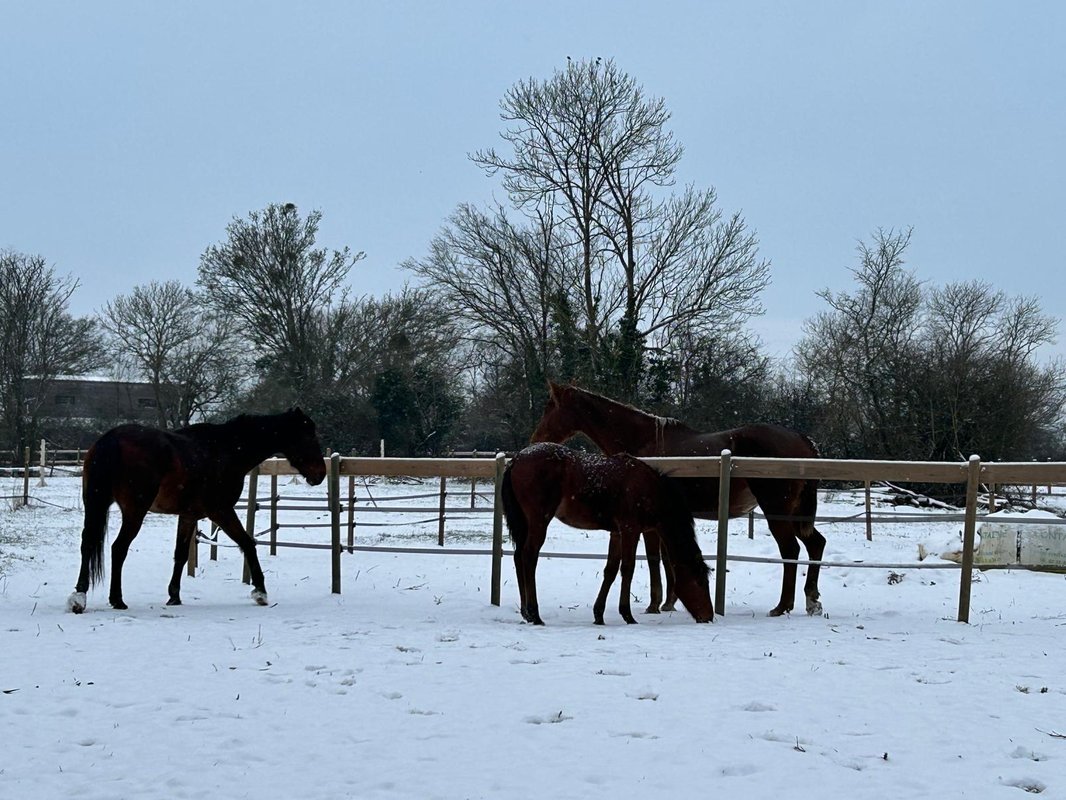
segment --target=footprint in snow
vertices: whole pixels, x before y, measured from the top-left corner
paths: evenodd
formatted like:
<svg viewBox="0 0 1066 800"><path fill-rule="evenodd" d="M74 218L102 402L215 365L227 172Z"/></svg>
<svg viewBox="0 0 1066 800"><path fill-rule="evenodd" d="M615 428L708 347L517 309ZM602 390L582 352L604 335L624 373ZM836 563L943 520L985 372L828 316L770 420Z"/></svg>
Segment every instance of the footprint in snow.
<svg viewBox="0 0 1066 800"><path fill-rule="evenodd" d="M756 701L754 701L742 707L742 710L750 712L772 712L777 710L776 706Z"/></svg>
<svg viewBox="0 0 1066 800"><path fill-rule="evenodd" d="M1047 789L1047 785L1040 781L1033 778L1018 778L1014 779L1004 779L1001 781L1003 785L1020 789L1028 793L1035 794L1043 793Z"/></svg>
<svg viewBox="0 0 1066 800"><path fill-rule="evenodd" d="M525 722L536 725L549 724L557 724L574 718L566 714L561 710L546 717L538 716L530 716L525 719Z"/></svg>
<svg viewBox="0 0 1066 800"><path fill-rule="evenodd" d="M1036 762L1046 761L1049 758L1045 754L1039 753L1031 749L1019 746L1010 754L1011 758L1020 759L1027 759Z"/></svg>

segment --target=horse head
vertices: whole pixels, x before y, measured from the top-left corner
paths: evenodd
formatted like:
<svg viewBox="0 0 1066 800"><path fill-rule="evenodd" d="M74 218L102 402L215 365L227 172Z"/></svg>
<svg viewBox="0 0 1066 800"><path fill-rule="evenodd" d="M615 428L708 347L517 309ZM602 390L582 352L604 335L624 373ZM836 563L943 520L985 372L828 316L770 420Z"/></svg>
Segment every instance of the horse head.
<svg viewBox="0 0 1066 800"><path fill-rule="evenodd" d="M311 485L318 485L326 478L327 470L322 453L322 448L316 432L315 422L298 407L294 407L283 414L284 424L284 440L281 451L288 460Z"/></svg>
<svg viewBox="0 0 1066 800"><path fill-rule="evenodd" d="M530 439L530 443L549 442L562 443L579 432L578 420L571 405L568 401L569 387L548 381L549 395L540 420Z"/></svg>

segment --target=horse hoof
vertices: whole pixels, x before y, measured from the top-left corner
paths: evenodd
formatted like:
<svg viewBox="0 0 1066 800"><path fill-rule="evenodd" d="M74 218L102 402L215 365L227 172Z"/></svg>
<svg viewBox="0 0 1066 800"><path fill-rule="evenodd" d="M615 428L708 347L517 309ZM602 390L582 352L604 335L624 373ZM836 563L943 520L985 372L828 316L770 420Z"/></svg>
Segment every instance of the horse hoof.
<svg viewBox="0 0 1066 800"><path fill-rule="evenodd" d="M638 624L636 619L631 616L624 616L623 618L627 624Z"/></svg>
<svg viewBox="0 0 1066 800"><path fill-rule="evenodd" d="M648 607L645 611L646 614L659 614L660 610L658 607L653 605Z"/></svg>
<svg viewBox="0 0 1066 800"><path fill-rule="evenodd" d="M109 602L113 609L118 610L127 610L128 606L120 599L116 600L110 600Z"/></svg>
<svg viewBox="0 0 1066 800"><path fill-rule="evenodd" d="M817 615L820 616L823 612L823 607L819 600L807 598L806 607L807 614L813 616Z"/></svg>
<svg viewBox="0 0 1066 800"><path fill-rule="evenodd" d="M779 617L790 613L792 609L791 608L779 606L773 609L768 612L767 616L772 617Z"/></svg>
<svg viewBox="0 0 1066 800"><path fill-rule="evenodd" d="M74 592L68 597L67 604L68 610L76 614L80 614L84 612L87 606L86 592Z"/></svg>
<svg viewBox="0 0 1066 800"><path fill-rule="evenodd" d="M266 591L262 591L255 588L250 594L251 599L253 599L256 604L263 606L268 605L268 597Z"/></svg>
<svg viewBox="0 0 1066 800"><path fill-rule="evenodd" d="M662 605L662 612L672 612L676 610L676 602L669 602Z"/></svg>
<svg viewBox="0 0 1066 800"><path fill-rule="evenodd" d="M171 597L166 603L166 605L171 606L178 606L182 605L182 601L177 597Z"/></svg>

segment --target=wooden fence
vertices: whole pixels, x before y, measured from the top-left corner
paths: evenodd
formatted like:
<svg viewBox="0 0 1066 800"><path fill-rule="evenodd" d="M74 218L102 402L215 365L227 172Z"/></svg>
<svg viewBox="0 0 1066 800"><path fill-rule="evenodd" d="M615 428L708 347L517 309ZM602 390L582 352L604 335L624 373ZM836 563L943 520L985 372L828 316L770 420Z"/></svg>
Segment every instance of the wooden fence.
<svg viewBox="0 0 1066 800"><path fill-rule="evenodd" d="M724 512L718 518L716 564L723 565L730 560L776 564L793 563L803 566L818 564L826 567L920 569L956 569L960 571L958 621L969 622L979 492L980 486L1048 486L1066 484L1066 463L982 463L976 455L965 463L801 459L733 458L727 450L717 457L647 458L646 462L677 477L707 477L719 479L720 497L727 497L731 478L804 478L862 483L867 488L867 518L869 526L869 485L878 481L965 484L966 496L961 563L884 564L778 559L728 555L728 518ZM278 542L278 511L287 508L278 503L277 477L297 474L285 459L269 459L250 474L246 528L255 531L258 475L271 477L270 546L273 555L278 547L311 547L331 550L332 592L341 592L341 558L343 551L441 552L437 549L359 546L354 543L354 479L359 476L441 478L439 544L443 546L443 521L446 510L444 478L464 478L491 481L494 486L492 549L449 549L448 554L491 555L490 602L499 606L502 580L503 526L500 487L507 460L502 453L493 458L458 458L434 459L342 457L336 454L330 458L326 497L331 521L320 525L331 528L330 545ZM727 569L715 569L715 607L719 614L726 611ZM342 521L341 479L348 478L347 519ZM981 565L981 569L1026 569L1018 565ZM551 554L557 557L603 557L584 554ZM195 542L190 557L190 571L195 568ZM341 535L345 527L348 532L347 544ZM994 494L989 492L989 503L994 505Z"/></svg>

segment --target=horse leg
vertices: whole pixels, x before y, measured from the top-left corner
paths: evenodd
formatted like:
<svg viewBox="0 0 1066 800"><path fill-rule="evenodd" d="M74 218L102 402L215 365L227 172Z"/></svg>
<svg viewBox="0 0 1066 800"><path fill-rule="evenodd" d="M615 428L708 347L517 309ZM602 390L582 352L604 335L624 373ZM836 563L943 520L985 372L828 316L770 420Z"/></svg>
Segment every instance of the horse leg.
<svg viewBox="0 0 1066 800"><path fill-rule="evenodd" d="M808 566L804 589L806 600L806 610L809 615L821 615L823 611L818 588L818 582L820 571L820 565L813 564ZM823 558L826 540L812 525L811 532L801 539L808 555L808 559L812 561L819 561Z"/></svg>
<svg viewBox="0 0 1066 800"><path fill-rule="evenodd" d="M238 545L247 562L253 586L251 597L258 605L268 605L268 597L265 587L265 578L256 551L256 544L253 537L246 532L235 512L232 508L227 508L209 515L210 519Z"/></svg>
<svg viewBox="0 0 1066 800"><path fill-rule="evenodd" d="M520 602L520 612L523 619L526 619L526 594L524 569L523 546L516 546L514 552L513 557L515 568L516 578L518 586Z"/></svg>
<svg viewBox="0 0 1066 800"><path fill-rule="evenodd" d="M174 570L168 589L169 598L166 605L181 605L180 592L180 585L182 574L188 560L191 540L196 530L196 518L181 515L178 519L174 557Z"/></svg>
<svg viewBox="0 0 1066 800"><path fill-rule="evenodd" d="M675 610L678 597L676 587L676 578L671 558L668 550L660 535L660 554L663 567L663 571L666 577L666 598L661 608L665 612L671 612Z"/></svg>
<svg viewBox="0 0 1066 800"><path fill-rule="evenodd" d="M621 568L622 582L619 603L619 613L628 624L637 624L631 610L631 588L633 576L635 571L636 553L640 535L639 531L621 532Z"/></svg>
<svg viewBox="0 0 1066 800"><path fill-rule="evenodd" d="M604 615L608 594L618 572L621 559L620 542L621 538L619 532L610 532L609 547L607 560L604 570L601 587L593 608L595 625L604 625Z"/></svg>
<svg viewBox="0 0 1066 800"><path fill-rule="evenodd" d="M779 520L769 521L770 530L778 545L781 558L793 560L798 559L800 552L800 546L790 522ZM792 612L794 606L797 569L797 565L793 563L785 563L783 568L781 596L778 605L767 614L774 617Z"/></svg>
<svg viewBox="0 0 1066 800"><path fill-rule="evenodd" d="M523 546L524 551L522 561L525 587L524 610L523 616L527 622L537 625L545 625L539 614L536 584L536 570L540 550L545 540L547 523L538 520L529 526L528 536Z"/></svg>
<svg viewBox="0 0 1066 800"><path fill-rule="evenodd" d="M123 507L122 512L122 523L117 537L112 546L112 572L110 585L109 600L112 607L118 610L124 610L129 607L124 603L122 595L122 570L130 546L139 531L147 512L147 508L133 508Z"/></svg>
<svg viewBox="0 0 1066 800"><path fill-rule="evenodd" d="M660 572L661 552L661 541L658 533L654 531L645 531L643 535L650 582L650 604L644 613L653 614L659 613L663 601L662 586L662 580Z"/></svg>

